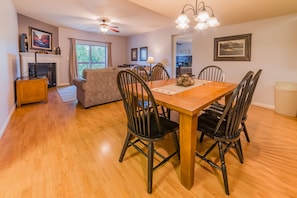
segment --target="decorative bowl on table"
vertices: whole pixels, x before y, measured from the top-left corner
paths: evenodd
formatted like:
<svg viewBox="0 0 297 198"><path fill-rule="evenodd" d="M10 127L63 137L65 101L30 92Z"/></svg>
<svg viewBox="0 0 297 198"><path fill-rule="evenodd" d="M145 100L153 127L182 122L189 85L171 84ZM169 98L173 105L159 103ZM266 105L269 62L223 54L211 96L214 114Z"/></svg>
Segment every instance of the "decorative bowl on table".
<svg viewBox="0 0 297 198"><path fill-rule="evenodd" d="M176 83L178 86L182 86L187 87L192 85L196 82L195 81L192 77L187 74L183 74L177 78Z"/></svg>

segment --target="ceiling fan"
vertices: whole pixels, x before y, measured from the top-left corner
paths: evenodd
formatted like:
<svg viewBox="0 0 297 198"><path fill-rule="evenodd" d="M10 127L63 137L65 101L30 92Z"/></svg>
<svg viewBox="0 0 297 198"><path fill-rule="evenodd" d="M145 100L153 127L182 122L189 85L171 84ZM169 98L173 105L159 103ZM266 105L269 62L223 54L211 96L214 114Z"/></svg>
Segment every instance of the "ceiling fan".
<svg viewBox="0 0 297 198"><path fill-rule="evenodd" d="M109 24L110 22L110 20L106 18L99 18L98 21L102 23L99 24L100 31L104 33L108 31L112 31L118 33L119 33L118 26L114 26Z"/></svg>

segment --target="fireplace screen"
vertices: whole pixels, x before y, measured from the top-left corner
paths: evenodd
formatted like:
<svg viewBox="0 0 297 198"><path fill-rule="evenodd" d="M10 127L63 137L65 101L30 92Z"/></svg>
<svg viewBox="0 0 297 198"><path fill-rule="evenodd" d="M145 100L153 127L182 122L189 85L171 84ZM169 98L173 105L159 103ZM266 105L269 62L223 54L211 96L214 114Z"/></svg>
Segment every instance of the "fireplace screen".
<svg viewBox="0 0 297 198"><path fill-rule="evenodd" d="M56 85L56 63L37 63L37 77L47 77L48 79L48 87L55 87ZM34 77L34 63L28 63L29 71L29 77Z"/></svg>

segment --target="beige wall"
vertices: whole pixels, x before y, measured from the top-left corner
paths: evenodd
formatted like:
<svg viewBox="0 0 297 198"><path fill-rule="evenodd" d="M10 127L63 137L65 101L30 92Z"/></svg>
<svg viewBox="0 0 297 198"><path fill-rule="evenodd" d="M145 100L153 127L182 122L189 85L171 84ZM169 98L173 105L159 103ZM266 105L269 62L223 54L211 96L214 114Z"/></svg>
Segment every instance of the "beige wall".
<svg viewBox="0 0 297 198"><path fill-rule="evenodd" d="M172 59L172 35L176 34L179 32L174 28L165 28L159 30L129 37L127 46L128 48L127 58L130 64L150 65L145 61L131 61L131 48L138 48L138 58L139 56L139 48L142 47L147 46L148 48L148 56L153 56L155 60L155 63L160 62L162 62L168 71L171 77L173 76Z"/></svg>
<svg viewBox="0 0 297 198"><path fill-rule="evenodd" d="M59 46L61 50L60 80L60 84L61 86L70 84L69 79L69 47L70 45L69 38L83 39L88 40L92 40L106 42L112 42L112 62L113 66L121 65L127 63L126 54L127 37L115 36L104 35L100 33L93 33L77 30L65 28L59 28L45 23L31 18L23 15L18 14L18 21L19 35L22 33L26 33L30 41L29 27L33 27L39 29L52 33L52 45L53 49ZM29 44L29 52L33 52L36 50L31 49ZM54 49L53 51L48 53L55 53Z"/></svg>
<svg viewBox="0 0 297 198"><path fill-rule="evenodd" d="M30 49L31 45L30 46L31 36L29 32L29 27L33 27L47 32L52 33L52 51L48 51L48 53L55 53L55 48L59 46L58 32L58 28L55 26L50 25L48 24L29 17L19 14L18 15L18 31L20 36L23 33L27 34L28 41L29 45L29 52L33 52L37 50Z"/></svg>
<svg viewBox="0 0 297 198"><path fill-rule="evenodd" d="M69 38L74 38L79 39L99 41L106 42L111 42L112 44L112 63L113 67L118 67L116 66L121 65L127 62L126 56L127 52L127 37L102 35L104 34L100 33L93 33L76 30L72 29L64 28L59 28L59 43L61 50L61 74L60 79L61 85L66 85L70 83L69 80L69 51L70 43Z"/></svg>
<svg viewBox="0 0 297 198"><path fill-rule="evenodd" d="M18 33L17 14L11 0L1 0L0 12L2 17L0 17L0 26L2 27L0 30L0 77L0 83L1 87L0 96L0 137L2 136L13 112L15 108L15 91L14 87L15 81L19 72L18 55Z"/></svg>
<svg viewBox="0 0 297 198"><path fill-rule="evenodd" d="M213 64L222 67L226 75L226 80L232 82L239 82L246 72L250 70L256 71L261 68L263 72L254 95L253 103L262 106L270 108L274 108L274 86L277 81L288 81L297 82L297 14L290 15L245 23L210 29L203 31L193 31L192 38L193 73L197 75L202 67ZM156 61L161 61L164 57L170 61L167 67L173 75L174 66L173 65L172 49L173 47L171 37L174 35L182 35L186 33L180 32L173 27L161 29L157 31L135 36L129 37L127 45L128 49L136 47L148 46L149 54L155 57ZM252 44L251 61L213 61L213 54L214 38L228 36L236 35L252 33ZM130 52L128 51L127 58L130 58Z"/></svg>
<svg viewBox="0 0 297 198"><path fill-rule="evenodd" d="M274 108L274 86L277 81L292 81L297 82L297 14L296 14L256 21L229 26L221 27L216 30L205 34L201 33L195 33L193 37L193 62L196 67L193 68L194 72L197 74L202 67L206 65L214 64L222 67L226 74L226 80L233 82L239 82L243 75L249 70L255 71L261 68L263 72L254 95L253 102L255 104L270 108ZM251 56L251 61L213 61L213 38L233 35L244 34L246 33L252 33Z"/></svg>

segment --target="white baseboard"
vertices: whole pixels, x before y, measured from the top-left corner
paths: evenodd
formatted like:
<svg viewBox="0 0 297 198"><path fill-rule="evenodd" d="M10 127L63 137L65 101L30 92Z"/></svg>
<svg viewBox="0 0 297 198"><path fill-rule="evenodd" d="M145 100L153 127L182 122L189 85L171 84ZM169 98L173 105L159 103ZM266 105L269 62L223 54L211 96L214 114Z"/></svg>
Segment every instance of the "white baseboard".
<svg viewBox="0 0 297 198"><path fill-rule="evenodd" d="M274 105L270 105L262 103L256 102L252 102L252 105L259 106L264 108L273 109L274 111L275 107Z"/></svg>
<svg viewBox="0 0 297 198"><path fill-rule="evenodd" d="M69 83L62 83L58 85L58 87L67 86L71 84Z"/></svg>
<svg viewBox="0 0 297 198"><path fill-rule="evenodd" d="M5 121L3 126L2 127L0 131L0 138L1 140L2 136L4 133L11 118L15 110L16 106L17 105L13 105L13 106L10 111L9 115Z"/></svg>

